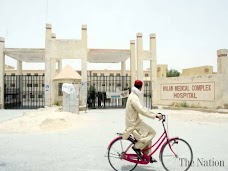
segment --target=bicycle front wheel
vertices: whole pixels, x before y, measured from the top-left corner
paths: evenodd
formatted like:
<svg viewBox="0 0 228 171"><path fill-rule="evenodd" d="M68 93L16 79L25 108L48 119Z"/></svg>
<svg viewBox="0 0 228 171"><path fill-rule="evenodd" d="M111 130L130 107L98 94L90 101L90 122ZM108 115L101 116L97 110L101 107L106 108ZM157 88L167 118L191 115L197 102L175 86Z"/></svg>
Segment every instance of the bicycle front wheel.
<svg viewBox="0 0 228 171"><path fill-rule="evenodd" d="M193 153L191 148L189 144L184 140L179 138L175 138L170 140L168 144L168 141L161 150L161 160L162 164L166 171L187 171L190 167L192 163L193 159ZM173 154L175 153L176 155ZM169 145L170 143L170 147Z"/></svg>
<svg viewBox="0 0 228 171"><path fill-rule="evenodd" d="M122 156L127 153L128 154L136 154L132 148L132 147L134 143L132 141L128 140L123 140L120 136L120 138L113 142L110 146L108 150L108 160L112 168L116 171L130 171L134 170L137 165L136 163L133 163L126 160L122 159Z"/></svg>

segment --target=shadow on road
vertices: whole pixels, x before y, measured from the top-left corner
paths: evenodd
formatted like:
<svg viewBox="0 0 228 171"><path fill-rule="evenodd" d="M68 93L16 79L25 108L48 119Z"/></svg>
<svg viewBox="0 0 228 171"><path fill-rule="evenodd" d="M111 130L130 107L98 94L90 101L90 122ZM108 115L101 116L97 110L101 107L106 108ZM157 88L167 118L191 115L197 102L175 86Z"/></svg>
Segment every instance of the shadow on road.
<svg viewBox="0 0 228 171"><path fill-rule="evenodd" d="M159 171L161 170L150 166L145 167L147 166L138 166L133 170L136 171Z"/></svg>
<svg viewBox="0 0 228 171"><path fill-rule="evenodd" d="M153 167L150 165L151 166L147 165L149 166L143 166L139 165L132 171L160 171L160 169ZM120 170L131 170L132 168L132 166L125 166L125 167Z"/></svg>

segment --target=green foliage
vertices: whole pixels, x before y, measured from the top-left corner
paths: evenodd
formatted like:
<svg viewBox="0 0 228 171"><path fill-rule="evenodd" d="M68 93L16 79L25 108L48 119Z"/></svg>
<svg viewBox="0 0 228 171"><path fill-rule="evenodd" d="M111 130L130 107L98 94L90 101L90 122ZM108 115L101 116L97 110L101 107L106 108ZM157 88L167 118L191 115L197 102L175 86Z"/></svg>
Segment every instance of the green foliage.
<svg viewBox="0 0 228 171"><path fill-rule="evenodd" d="M181 107L183 107L187 108L188 106L186 102L182 103L181 102Z"/></svg>
<svg viewBox="0 0 228 171"><path fill-rule="evenodd" d="M185 102L180 102L182 103L174 102L173 102L171 106L178 107L178 108L183 107L181 108L186 108L191 107Z"/></svg>
<svg viewBox="0 0 228 171"><path fill-rule="evenodd" d="M53 104L57 106L62 106L62 103L59 101L57 101Z"/></svg>
<svg viewBox="0 0 228 171"><path fill-rule="evenodd" d="M175 69L172 69L168 70L167 68L167 77L179 77L180 76L180 72Z"/></svg>

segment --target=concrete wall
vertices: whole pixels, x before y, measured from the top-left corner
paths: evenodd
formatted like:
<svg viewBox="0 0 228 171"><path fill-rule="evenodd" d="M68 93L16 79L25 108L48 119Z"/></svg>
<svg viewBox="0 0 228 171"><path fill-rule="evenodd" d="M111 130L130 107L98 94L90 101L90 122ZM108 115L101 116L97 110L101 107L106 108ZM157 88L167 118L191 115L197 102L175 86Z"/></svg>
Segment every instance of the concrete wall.
<svg viewBox="0 0 228 171"><path fill-rule="evenodd" d="M200 76L193 76L166 78L159 78L155 83L153 91L153 105L174 105L186 107L214 108L228 108L228 54L228 50L222 49L217 51L218 59L217 57L218 70L218 74L209 74L205 75L201 74ZM199 71L203 68L199 67Z"/></svg>
<svg viewBox="0 0 228 171"><path fill-rule="evenodd" d="M164 64L162 65L158 65L157 68L157 78L162 78L166 77L167 73L167 69L168 65Z"/></svg>
<svg viewBox="0 0 228 171"><path fill-rule="evenodd" d="M216 75L196 76L185 77L181 77L163 78L157 79L155 86L156 96L153 96L153 100L154 104L161 105L172 105L193 107L210 108L218 108L223 106L222 99L222 88L220 83L222 82L222 77L221 73Z"/></svg>
<svg viewBox="0 0 228 171"><path fill-rule="evenodd" d="M222 80L221 84L222 88L221 92L223 97L222 97L224 108L228 108L228 49L221 49L217 51L217 57L218 55L217 62L218 74L221 74L222 76Z"/></svg>
<svg viewBox="0 0 228 171"><path fill-rule="evenodd" d="M180 76L195 76L202 75L213 74L213 66L200 66L202 67L187 68L182 70L182 72Z"/></svg>

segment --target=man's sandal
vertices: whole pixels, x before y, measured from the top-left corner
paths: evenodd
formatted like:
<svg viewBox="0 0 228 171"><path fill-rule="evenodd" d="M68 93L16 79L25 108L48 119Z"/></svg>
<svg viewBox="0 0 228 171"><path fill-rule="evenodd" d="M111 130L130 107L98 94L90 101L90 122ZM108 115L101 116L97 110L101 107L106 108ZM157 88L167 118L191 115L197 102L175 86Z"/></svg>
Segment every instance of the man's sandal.
<svg viewBox="0 0 228 171"><path fill-rule="evenodd" d="M154 163L158 161L157 160L151 157L150 159L150 163Z"/></svg>

